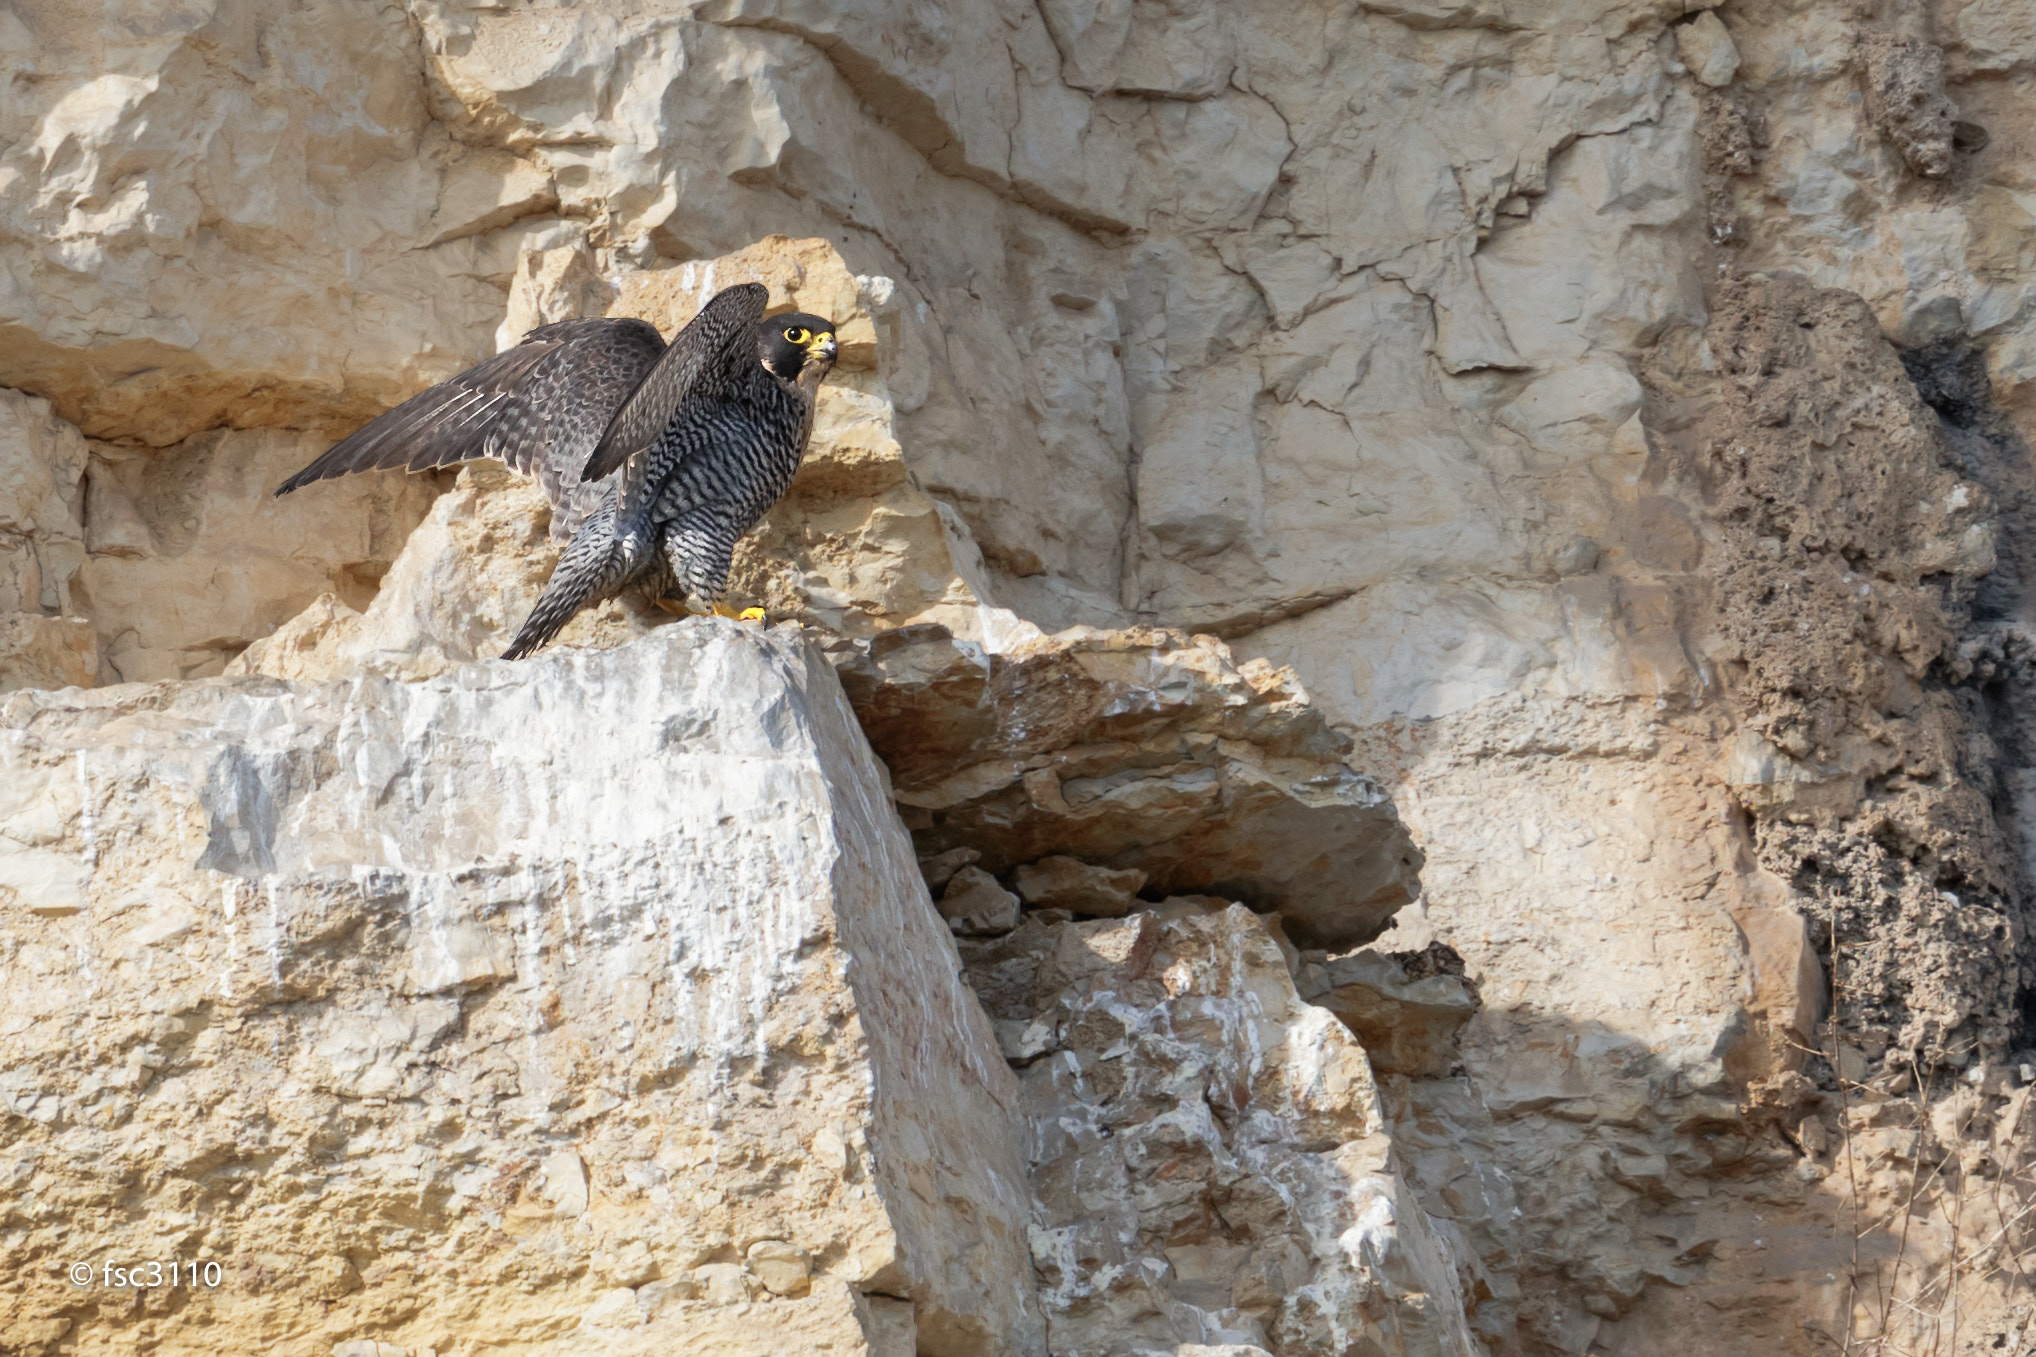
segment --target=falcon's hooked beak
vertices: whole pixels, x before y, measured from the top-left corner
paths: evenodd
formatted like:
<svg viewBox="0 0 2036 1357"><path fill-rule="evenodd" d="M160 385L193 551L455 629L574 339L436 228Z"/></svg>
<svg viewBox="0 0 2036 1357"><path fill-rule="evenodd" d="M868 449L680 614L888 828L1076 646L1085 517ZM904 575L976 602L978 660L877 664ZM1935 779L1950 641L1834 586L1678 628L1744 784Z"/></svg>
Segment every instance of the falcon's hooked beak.
<svg viewBox="0 0 2036 1357"><path fill-rule="evenodd" d="M810 357L824 360L831 363L838 357L838 346L835 334L831 331L823 331L813 334L804 347L805 353Z"/></svg>

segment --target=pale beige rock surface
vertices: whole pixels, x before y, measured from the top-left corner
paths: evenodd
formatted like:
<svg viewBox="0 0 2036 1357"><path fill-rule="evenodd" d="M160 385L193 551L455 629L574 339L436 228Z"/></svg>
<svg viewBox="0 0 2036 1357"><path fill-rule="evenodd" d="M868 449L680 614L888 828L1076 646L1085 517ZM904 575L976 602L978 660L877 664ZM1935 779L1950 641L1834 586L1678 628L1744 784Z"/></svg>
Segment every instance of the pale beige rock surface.
<svg viewBox="0 0 2036 1357"><path fill-rule="evenodd" d="M73 582L73 592L98 631L110 681L144 681L217 675L248 646L326 592L364 606L429 507L436 487L426 478L360 478L315 497L300 494L276 500L273 487L324 449L327 439L316 434L222 430L200 434L167 451L101 446L87 474L88 555Z"/></svg>
<svg viewBox="0 0 2036 1357"><path fill-rule="evenodd" d="M89 454L79 431L54 415L47 400L0 392L0 612L70 611L72 607L70 587L84 558L83 479Z"/></svg>
<svg viewBox="0 0 2036 1357"><path fill-rule="evenodd" d="M1432 945L1427 951L1392 954L1369 948L1334 957L1308 958L1296 978L1299 996L1335 1014L1362 1042L1376 1072L1430 1078L1446 1077L1458 1067L1460 1028L1474 1016L1479 1006L1477 991L1463 976L1462 962L1451 949Z"/></svg>
<svg viewBox="0 0 2036 1357"><path fill-rule="evenodd" d="M414 31L398 10L371 12L341 3L285 12L208 3L123 5L117 15L89 3L14 5L0 22L0 51L25 80L0 117L0 233L10 260L0 295L0 383L41 392L90 436L169 446L217 424L251 427L356 418L388 402L423 375L450 375L470 333L492 325L500 312L499 283L516 254L499 233L426 247L453 215L488 215L444 175L459 149L432 118Z"/></svg>
<svg viewBox="0 0 2036 1357"><path fill-rule="evenodd" d="M1195 1351L1177 1344L1240 1345L1304 1357L1371 1350L1441 1357L1478 1351L1465 1321L1461 1268L1475 1267L1438 1238L1396 1169L1369 1063L1354 1038L1324 1009L1300 1001L1281 950L1262 922L1241 906L1212 901L1090 922L1026 923L1005 939L962 944L971 980L1021 1071L1030 1128L1031 1178L1041 1206L1031 1241L1055 1351Z"/></svg>
<svg viewBox="0 0 2036 1357"><path fill-rule="evenodd" d="M98 676L98 652L92 628L84 619L48 617L24 612L0 613L0 692L27 688L57 688L94 685Z"/></svg>
<svg viewBox="0 0 2036 1357"><path fill-rule="evenodd" d="M1126 914L1146 880L1146 873L1134 868L1116 870L1101 868L1064 855L1050 855L1018 867L1013 874L1014 885L1027 904L1042 908L1058 908L1092 916L1120 916Z"/></svg>
<svg viewBox="0 0 2036 1357"><path fill-rule="evenodd" d="M1729 85L1739 66L1739 55L1728 31L1714 13L1705 11L1675 31L1678 53L1693 75L1700 83L1714 88Z"/></svg>
<svg viewBox="0 0 2036 1357"><path fill-rule="evenodd" d="M1040 1352L1042 1331L1031 1289L1016 1089L972 996L831 670L804 642L709 622L601 653L472 668L414 687L372 677L322 685L243 680L6 698L0 903L5 909L7 1163L36 1190L9 1206L7 1332L18 1350L214 1352L225 1346L310 1354L353 1339L454 1351L764 1351L911 1352L878 1346L866 1296L911 1298L920 1353ZM230 1277L217 1291L136 1293L67 1283L65 1265L167 1255L220 1260Z"/></svg>
<svg viewBox="0 0 2036 1357"><path fill-rule="evenodd" d="M0 392L0 612L13 638L35 633L35 643L10 642L0 681L11 687L216 675L243 650L327 591L365 605L436 491L428 481L356 481L318 499L270 500L268 490L325 445L319 434L214 430L164 450L88 441L42 399ZM32 685L16 675L44 675Z"/></svg>
<svg viewBox="0 0 2036 1357"><path fill-rule="evenodd" d="M1927 1349L1953 1261L1977 1343L2023 1332L1992 1271L2027 1240L1970 1205L2014 1197L1992 1127L2013 1127L2026 1029L2031 754L2024 470L2036 414L2036 49L2019 3L1706 5L1610 0L937 7L719 0L698 6L524 10L426 2L386 11L20 6L0 18L21 97L0 111L0 378L123 456L364 418L541 317L624 305L632 287L776 235L829 240L872 327L876 362L824 444L872 449L770 524L745 577L782 612L860 635L923 617L996 651L1033 639L986 603L1045 629L1142 623L1222 632L1241 655L1290 664L1420 844L1424 900L1376 943L1395 953L1447 941L1479 983L1459 1076L1381 1078L1407 1183L1484 1268L1465 1305L1494 1353L1803 1354L1883 1333ZM324 590L338 600L286 630L299 673L435 671L491 647L545 564L542 525L509 501L447 513L416 545L415 587L376 596L297 578L290 610ZM1856 1277L1849 1231L1886 1216L1923 1153L1901 1099L1925 1094L1956 1115L1931 1141L1931 1244L1904 1265L1869 1239ZM208 629L182 604L147 673L205 672L259 632ZM96 612L42 594L85 566L60 530L36 564L32 635ZM1769 276L1860 298L1743 302ZM1821 1016L1835 963L1861 980L1835 1034ZM390 643L340 654L346 606ZM52 485L81 483L62 431L46 443ZM616 609L578 639L615 640L650 620ZM491 513L522 554L473 550ZM1764 594L1784 560L1809 592ZM2002 1231L2004 1255L1974 1265L1971 1243Z"/></svg>
<svg viewBox="0 0 2036 1357"><path fill-rule="evenodd" d="M965 935L1005 933L1017 925L1023 908L1019 897L998 884L995 877L978 868L967 866L957 871L945 881L937 905L954 933Z"/></svg>

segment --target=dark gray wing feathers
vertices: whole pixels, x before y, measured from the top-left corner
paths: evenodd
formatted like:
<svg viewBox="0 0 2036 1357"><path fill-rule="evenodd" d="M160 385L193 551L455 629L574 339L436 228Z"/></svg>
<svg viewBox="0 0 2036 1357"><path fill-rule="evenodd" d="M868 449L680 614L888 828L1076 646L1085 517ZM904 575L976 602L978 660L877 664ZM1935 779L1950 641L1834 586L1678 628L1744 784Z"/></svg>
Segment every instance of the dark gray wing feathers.
<svg viewBox="0 0 2036 1357"><path fill-rule="evenodd" d="M402 467L414 472L491 456L538 480L555 508L578 485L580 469L612 413L655 366L665 347L654 326L640 320L596 318L560 322L531 330L521 343L400 404L339 442L277 488L280 496L309 483L361 471Z"/></svg>
<svg viewBox="0 0 2036 1357"><path fill-rule="evenodd" d="M646 377L615 415L581 471L582 480L598 481L654 445L687 397L700 388L726 389L757 363L755 334L768 302L768 289L758 282L731 287L714 296L674 339Z"/></svg>

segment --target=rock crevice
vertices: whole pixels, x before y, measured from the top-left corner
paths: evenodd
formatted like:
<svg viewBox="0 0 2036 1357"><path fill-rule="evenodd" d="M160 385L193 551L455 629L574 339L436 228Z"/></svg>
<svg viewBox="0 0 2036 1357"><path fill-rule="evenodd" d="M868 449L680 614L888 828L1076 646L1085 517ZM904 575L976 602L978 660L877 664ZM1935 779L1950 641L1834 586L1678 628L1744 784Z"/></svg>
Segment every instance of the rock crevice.
<svg viewBox="0 0 2036 1357"><path fill-rule="evenodd" d="M4 963L52 1025L108 1035L0 1070L6 1143L60 1146L3 1170L20 1187L0 1247L52 1250L51 1212L91 1213L79 1156L106 1153L152 1215L108 1214L123 1250L148 1228L245 1244L243 1347L459 1352L432 1296L487 1294L503 1339L626 1351L689 1315L736 1351L965 1349L993 1322L1052 1352L1314 1351L1340 1330L1383 1348L1533 1357L1809 1352L2021 1341L2029 1035L2027 449L2036 432L2036 35L2016 0L1768 6L1627 0L893 5L766 0L509 10L424 0L373 13L311 0L98 13L40 5L0 13L14 96L0 111L0 685L39 792L0 818ZM557 728L607 740L598 695L491 665L553 562L542 504L495 472L329 484L276 503L262 493L333 436L548 319L606 311L677 328L715 287L747 277L844 327L809 466L736 562L739 598L812 630L733 640L624 599L576 622L555 675L727 643L798 660L807 707L725 693L733 723L849 709L891 768L854 814L804 782L755 814L814 838L797 862L757 840L583 880L563 847L537 865L386 863L325 814L371 778L438 815L461 752L381 715L552 694L499 755L520 779ZM632 998L565 984L693 889L755 892L773 862L820 904L784 975L851 959L960 1003L958 945L995 1021L947 1022L955 1088L1013 1090L998 1186L942 1187L970 1164L885 1121L916 1009L851 974L779 1065L709 1043L655 1066ZM195 1339L197 1308L61 1289L24 1291L5 1339L44 1353ZM987 1256L934 1244L952 1226L1052 1281L1026 1319L954 1299ZM723 952L659 964L643 1005L720 992L754 923L710 911ZM217 1090L219 1112L166 1177L108 1144ZM668 1099L657 1145L578 1138L635 1117L607 1099ZM911 956L827 903L873 881ZM154 789L104 780L175 747L216 751ZM655 738L670 759L719 733L675 697ZM1346 1096L1327 1112L1290 1086L1311 1040ZM422 1242L442 1226L487 1244L469 1279ZM1081 1215L1067 1173L1091 1163L1107 1219ZM39 730L109 730L41 763ZM523 1123L457 1121L450 1090ZM1289 1177L1319 1190L1305 1211L1264 1195ZM265 1254L224 1203L286 1242ZM1368 1273L1335 1229L1379 1244ZM616 1211L679 1233L625 1236Z"/></svg>

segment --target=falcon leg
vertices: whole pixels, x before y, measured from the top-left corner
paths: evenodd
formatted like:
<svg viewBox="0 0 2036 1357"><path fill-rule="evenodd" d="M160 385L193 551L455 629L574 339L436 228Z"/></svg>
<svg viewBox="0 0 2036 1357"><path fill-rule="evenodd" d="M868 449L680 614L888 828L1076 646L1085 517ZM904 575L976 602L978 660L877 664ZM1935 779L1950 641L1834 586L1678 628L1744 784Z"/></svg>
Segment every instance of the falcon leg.
<svg viewBox="0 0 2036 1357"><path fill-rule="evenodd" d="M731 563L735 536L709 518L682 518L665 525L661 544L669 570L682 588L714 615L752 621L764 618L763 609L734 610L722 600Z"/></svg>

